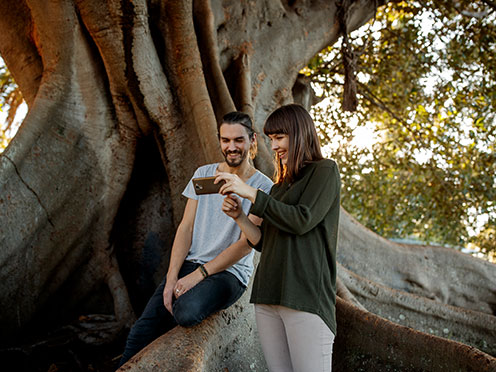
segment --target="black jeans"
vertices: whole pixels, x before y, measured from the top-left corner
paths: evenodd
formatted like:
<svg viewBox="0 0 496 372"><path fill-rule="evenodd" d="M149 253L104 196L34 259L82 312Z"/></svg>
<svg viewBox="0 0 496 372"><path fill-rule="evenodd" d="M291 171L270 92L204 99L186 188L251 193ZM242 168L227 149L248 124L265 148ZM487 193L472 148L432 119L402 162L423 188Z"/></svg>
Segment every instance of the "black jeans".
<svg viewBox="0 0 496 372"><path fill-rule="evenodd" d="M207 277L173 302L173 316L168 311L163 304L163 291L165 286L166 278L161 282L148 302L141 316L132 327L128 336L124 352L119 364L121 366L142 349L159 336L173 328L178 324L186 327L196 325L213 313L230 306L243 294L245 287L234 275L227 271L223 271ZM184 277L195 270L200 264L185 261L179 272L179 278Z"/></svg>

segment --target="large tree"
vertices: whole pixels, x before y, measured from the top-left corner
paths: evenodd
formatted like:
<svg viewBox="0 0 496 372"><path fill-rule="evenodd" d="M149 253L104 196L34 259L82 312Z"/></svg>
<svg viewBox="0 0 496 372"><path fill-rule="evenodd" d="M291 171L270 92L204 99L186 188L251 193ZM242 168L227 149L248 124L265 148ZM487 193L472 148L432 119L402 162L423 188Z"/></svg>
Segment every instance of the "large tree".
<svg viewBox="0 0 496 372"><path fill-rule="evenodd" d="M364 24L383 2L370 0L342 1L246 1L138 0L134 1L56 0L43 2L32 0L3 0L0 5L0 52L29 105L29 112L18 133L0 159L0 325L4 344L26 335L36 326L69 322L76 315L94 313L115 314L108 318L108 339L130 325L158 279L164 273L168 251L185 203L180 194L197 165L222 159L217 144L216 121L226 112L236 109L252 114L259 131L267 114L279 105L293 101L309 102L305 82L298 78L298 73L318 51L336 42L341 35ZM448 249L392 243L372 233L343 211L340 226L339 263L338 317L351 332L337 339L338 363L351 369L354 357L368 352L370 365L404 365L412 347L429 345L422 350L434 365L472 366L476 371L495 367L496 346L495 330L496 276L495 266ZM269 175L272 171L270 153L261 135L256 166ZM391 336L412 341L395 351L396 359L388 357ZM483 351L407 329L392 322L474 346ZM360 329L377 336L366 340L360 336ZM456 352L456 358L445 358L444 351Z"/></svg>

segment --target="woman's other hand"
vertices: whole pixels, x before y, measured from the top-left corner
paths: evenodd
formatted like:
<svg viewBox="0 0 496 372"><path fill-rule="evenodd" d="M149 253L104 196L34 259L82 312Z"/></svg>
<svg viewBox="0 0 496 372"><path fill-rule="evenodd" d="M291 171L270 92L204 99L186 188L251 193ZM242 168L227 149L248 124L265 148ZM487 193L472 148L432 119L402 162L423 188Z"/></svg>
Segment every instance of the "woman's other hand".
<svg viewBox="0 0 496 372"><path fill-rule="evenodd" d="M224 199L222 206L222 211L227 215L232 218L236 220L243 212L242 209L241 201L236 195L228 194Z"/></svg>

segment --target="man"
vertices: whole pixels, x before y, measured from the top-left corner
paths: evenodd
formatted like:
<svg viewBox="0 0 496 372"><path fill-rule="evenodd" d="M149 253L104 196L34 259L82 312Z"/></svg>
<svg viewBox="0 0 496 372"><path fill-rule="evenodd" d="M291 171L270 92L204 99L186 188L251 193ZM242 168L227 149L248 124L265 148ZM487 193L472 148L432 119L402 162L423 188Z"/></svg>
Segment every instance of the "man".
<svg viewBox="0 0 496 372"><path fill-rule="evenodd" d="M196 325L212 313L226 308L235 302L245 290L253 270L253 252L236 223L221 210L223 196L219 194L196 195L191 179L182 194L188 198L183 217L178 227L174 241L167 275L157 288L140 317L130 331L120 365L124 363L153 340L177 325L186 326ZM256 149L256 136L249 116L240 112L232 112L224 116L222 121L218 127L220 146L225 159L222 163L208 164L197 169L192 178L213 176L220 172L229 172L237 175L248 184L267 193L272 186L272 181L252 166L248 154L254 157ZM242 199L242 207L246 214L250 210L251 202L247 199ZM248 216L256 224L260 224L262 220L255 216Z"/></svg>

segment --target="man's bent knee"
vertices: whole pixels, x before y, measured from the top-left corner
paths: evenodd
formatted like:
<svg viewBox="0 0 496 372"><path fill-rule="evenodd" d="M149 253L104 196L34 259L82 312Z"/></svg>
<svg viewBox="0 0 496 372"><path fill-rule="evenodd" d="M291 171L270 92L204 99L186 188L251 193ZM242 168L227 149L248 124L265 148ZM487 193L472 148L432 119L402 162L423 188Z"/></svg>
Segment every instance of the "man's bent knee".
<svg viewBox="0 0 496 372"><path fill-rule="evenodd" d="M180 298L175 302L173 309L173 315L175 319L178 324L184 327L190 327L200 323L208 314L205 313L205 310L201 304L201 303L192 299L185 300Z"/></svg>

